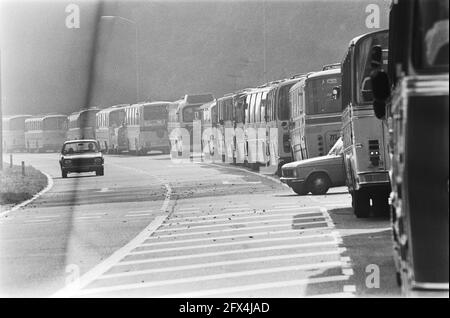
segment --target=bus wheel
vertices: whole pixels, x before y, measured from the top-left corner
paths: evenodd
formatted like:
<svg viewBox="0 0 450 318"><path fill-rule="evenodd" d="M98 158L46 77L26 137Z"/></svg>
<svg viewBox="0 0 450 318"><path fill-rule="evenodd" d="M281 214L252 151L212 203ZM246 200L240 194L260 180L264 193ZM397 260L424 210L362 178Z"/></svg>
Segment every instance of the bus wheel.
<svg viewBox="0 0 450 318"><path fill-rule="evenodd" d="M300 185L296 185L292 186L292 190L297 194L300 195L305 195L309 193L306 186L303 184L298 184Z"/></svg>
<svg viewBox="0 0 450 318"><path fill-rule="evenodd" d="M353 192L352 199L352 204L354 209L354 213L357 218L365 218L369 217L370 213L370 198L368 193L366 189L359 189L361 190L356 190Z"/></svg>
<svg viewBox="0 0 450 318"><path fill-rule="evenodd" d="M375 191L372 195L373 206L375 215L377 216L384 217L388 217L390 214L389 199L389 191L386 189L382 189Z"/></svg>
<svg viewBox="0 0 450 318"><path fill-rule="evenodd" d="M329 178L326 174L320 173L319 174L315 174L311 176L308 178L307 187L312 194L315 195L322 195L326 194L329 188L330 188L331 182Z"/></svg>

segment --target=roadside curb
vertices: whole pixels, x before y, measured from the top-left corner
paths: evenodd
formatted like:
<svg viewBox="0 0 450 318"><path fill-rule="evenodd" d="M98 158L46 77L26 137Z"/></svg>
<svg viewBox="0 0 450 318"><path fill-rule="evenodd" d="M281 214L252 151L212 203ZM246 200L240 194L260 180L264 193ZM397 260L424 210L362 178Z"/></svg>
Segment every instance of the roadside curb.
<svg viewBox="0 0 450 318"><path fill-rule="evenodd" d="M255 175L266 179L279 184L287 188L289 188L290 187L283 183L278 179L267 175L266 175L253 171L248 170L248 169L232 166L225 165L214 163L201 162L201 164L205 164L213 166L222 167L241 171Z"/></svg>
<svg viewBox="0 0 450 318"><path fill-rule="evenodd" d="M46 176L47 180L47 186L43 189L37 193L31 198L16 205L10 209L6 211L0 213L0 217L3 217L10 213L19 209L27 205L35 200L44 194L52 188L54 183L53 179L50 175L43 171L39 171L42 173Z"/></svg>

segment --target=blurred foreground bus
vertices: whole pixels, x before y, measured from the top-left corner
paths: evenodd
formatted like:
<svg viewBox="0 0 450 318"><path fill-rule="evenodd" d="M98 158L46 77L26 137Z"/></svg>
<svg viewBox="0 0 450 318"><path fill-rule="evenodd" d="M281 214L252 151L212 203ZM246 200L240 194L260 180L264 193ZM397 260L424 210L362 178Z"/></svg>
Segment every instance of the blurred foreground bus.
<svg viewBox="0 0 450 318"><path fill-rule="evenodd" d="M146 102L130 105L125 107L125 125L119 129L118 134L119 138L118 142L120 151L127 151L132 152L138 155L143 155L153 150L160 151L166 154L170 152L170 145L168 132L169 108L173 103L162 100L157 102Z"/></svg>
<svg viewBox="0 0 450 318"><path fill-rule="evenodd" d="M336 92L337 96L341 95L344 110L342 116L343 125L344 161L347 177L347 185L352 198L352 206L357 217L369 217L372 212L376 215L389 215L389 210L388 200L390 191L390 185L388 172L389 166L389 156L387 150L387 141L385 137L384 125L374 116L372 108L373 99L370 79L371 65L371 47L378 44L387 54L388 38L388 30L382 30L357 37L351 41L342 63L342 85L341 90ZM387 59L384 58L383 68L387 68Z"/></svg>
<svg viewBox="0 0 450 318"><path fill-rule="evenodd" d="M120 128L124 122L125 118L125 107L129 104L124 104L120 105L117 105L106 108L96 113L96 138L99 143L101 151L104 151L110 153L118 153L118 136Z"/></svg>
<svg viewBox="0 0 450 318"><path fill-rule="evenodd" d="M28 152L42 152L51 150L52 151L60 151L63 143L66 139L67 129L67 116L58 114L50 114L42 116L29 118L25 119L25 139L26 147Z"/></svg>
<svg viewBox="0 0 450 318"><path fill-rule="evenodd" d="M2 119L3 139L3 151L5 152L26 151L25 134L25 119L33 117L30 115L15 115L11 116L7 116Z"/></svg>
<svg viewBox="0 0 450 318"><path fill-rule="evenodd" d="M372 86L375 99L374 106L375 114L388 125L391 133L386 136L390 139L392 164L390 171L392 190L391 196L392 210L391 214L394 245L394 256L397 272L397 279L405 295L424 296L422 291L435 292L430 295L448 297L449 289L449 40L449 0L398 0L391 6L390 17L389 61L387 73L379 67L383 62L382 48L375 43L371 46L372 52Z"/></svg>
<svg viewBox="0 0 450 318"><path fill-rule="evenodd" d="M96 121L96 113L101 110L97 108L90 108L88 109L84 109L80 111L72 113L68 118L69 124L67 135L67 140L90 139L95 139Z"/></svg>
<svg viewBox="0 0 450 318"><path fill-rule="evenodd" d="M341 85L341 75L340 68L331 67L326 70L307 74L296 84L290 90L290 110L291 114L290 135L290 139L293 159L294 161L326 155L340 137L342 126L342 105L340 96L333 97L332 90Z"/></svg>

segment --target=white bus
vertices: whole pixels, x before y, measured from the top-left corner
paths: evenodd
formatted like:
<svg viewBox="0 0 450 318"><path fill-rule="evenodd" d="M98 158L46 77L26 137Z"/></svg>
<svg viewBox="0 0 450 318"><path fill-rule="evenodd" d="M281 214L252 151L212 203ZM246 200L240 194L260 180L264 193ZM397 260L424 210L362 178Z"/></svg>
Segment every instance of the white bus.
<svg viewBox="0 0 450 318"><path fill-rule="evenodd" d="M91 139L95 139L96 119L96 113L101 110L97 108L90 108L88 109L84 109L80 111L72 113L68 118L68 127L67 138L68 140Z"/></svg>
<svg viewBox="0 0 450 318"><path fill-rule="evenodd" d="M25 119L33 117L30 115L14 115L12 116L8 116L3 118L2 122L3 138L3 149L5 152L24 151L26 150L25 137Z"/></svg>
<svg viewBox="0 0 450 318"><path fill-rule="evenodd" d="M118 145L118 138L120 127L124 124L125 118L125 107L130 104L123 104L121 105L117 105L106 108L96 113L96 138L99 143L101 151L104 151L110 153L118 153L119 148Z"/></svg>
<svg viewBox="0 0 450 318"><path fill-rule="evenodd" d="M25 141L27 152L42 152L51 150L56 152L60 150L66 138L67 128L67 116L59 114L51 114L29 118L25 119Z"/></svg>
<svg viewBox="0 0 450 318"><path fill-rule="evenodd" d="M125 122L118 132L119 139L118 144L120 151L126 151L141 155L145 154L150 151L156 150L166 154L170 153L170 145L168 133L168 120L169 108L173 103L161 100L157 102L147 102L130 105L125 107Z"/></svg>

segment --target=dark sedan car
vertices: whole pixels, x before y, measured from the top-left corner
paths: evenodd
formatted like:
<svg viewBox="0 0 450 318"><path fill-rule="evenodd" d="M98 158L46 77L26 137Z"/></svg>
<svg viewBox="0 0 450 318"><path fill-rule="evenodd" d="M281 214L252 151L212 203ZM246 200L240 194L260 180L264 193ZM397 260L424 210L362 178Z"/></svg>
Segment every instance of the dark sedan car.
<svg viewBox="0 0 450 318"><path fill-rule="evenodd" d="M104 175L104 160L103 155L100 150L99 143L95 140L88 139L86 140L74 140L66 141L63 145L61 152L60 164L62 176L63 178L67 178L68 173L73 173L88 172L95 171L96 175L100 176Z"/></svg>

